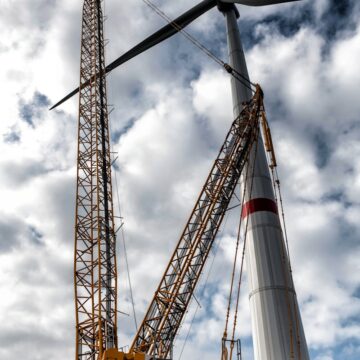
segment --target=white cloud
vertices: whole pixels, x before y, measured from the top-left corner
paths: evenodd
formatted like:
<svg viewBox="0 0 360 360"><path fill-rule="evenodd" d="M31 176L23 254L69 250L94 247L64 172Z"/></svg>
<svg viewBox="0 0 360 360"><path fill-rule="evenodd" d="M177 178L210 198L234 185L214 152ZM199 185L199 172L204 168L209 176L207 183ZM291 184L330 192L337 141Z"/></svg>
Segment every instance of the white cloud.
<svg viewBox="0 0 360 360"><path fill-rule="evenodd" d="M53 103L75 87L78 80L81 5L72 1L24 1L3 2L0 18L0 67L1 96L0 181L1 214L0 229L0 358L22 357L25 351L30 360L61 359L73 356L74 340L74 325L72 276L77 102L75 98L56 112L48 112L46 106L35 108L32 126L21 118L21 104L32 104L36 92L45 94ZM296 287L301 305L307 339L317 360L335 359L340 350L345 358L358 358L360 300L356 293L359 287L359 233L360 156L358 118L360 111L358 97L360 82L357 63L360 53L360 26L342 33L332 41L327 40L315 24L306 24L292 36L282 34L276 22L254 25L253 31L260 41L246 53L251 77L262 84L279 162ZM108 78L110 102L117 106L110 120L116 139L113 149L119 153L118 174L129 256L139 321L144 312L232 119L229 78L180 35L117 69ZM198 289L199 300L203 306L198 312L183 358L194 356L218 359L223 328L238 213L234 210L229 217L214 261L205 292ZM163 24L142 2L126 1L119 2L107 1L107 55L109 62ZM217 32L224 27L222 16L215 10L191 26L190 30L209 46L218 46L222 55L226 44L217 45L212 39L224 40ZM122 249L119 241L120 310L131 314L131 308ZM240 306L239 333L248 341L251 330L246 281ZM278 6L258 9L241 8L243 20L262 20L268 15L279 15ZM133 319L120 315L120 344L129 344L133 335ZM172 17L194 4L189 0L182 3L158 2ZM311 2L284 6L281 11L292 19ZM189 327L195 301L182 327L176 349L178 355ZM315 17L319 20L329 6L329 1L317 1ZM251 359L251 350L247 342L244 346L247 359ZM350 21L357 21L355 9ZM329 147L322 149L320 139ZM206 281L207 269L200 283Z"/></svg>

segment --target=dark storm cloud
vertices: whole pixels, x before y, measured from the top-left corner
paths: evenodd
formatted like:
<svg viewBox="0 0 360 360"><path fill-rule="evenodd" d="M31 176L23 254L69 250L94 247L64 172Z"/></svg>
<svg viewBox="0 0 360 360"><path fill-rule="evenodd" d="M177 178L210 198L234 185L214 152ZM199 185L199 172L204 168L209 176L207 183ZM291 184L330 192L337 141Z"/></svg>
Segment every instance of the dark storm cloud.
<svg viewBox="0 0 360 360"><path fill-rule="evenodd" d="M35 354L42 347L41 354L40 356L47 352L46 348L39 344L51 344L51 347L55 348L59 347L61 352L61 347L63 347L65 337L69 344L71 341L70 334L62 334L60 339L59 334L55 329L45 329L38 327L35 321L33 321L32 326L25 328L12 328L8 325L4 326L0 334L0 343L5 344L9 348L19 348L19 339L21 339L21 347L24 347L24 352L28 352L30 354L28 359L43 359ZM41 310L37 309L38 316L38 321L42 321ZM31 305L28 305L26 310L31 309ZM49 352L48 356L51 358L52 356ZM31 298L26 300L31 302ZM27 313L24 310L22 314ZM0 354L1 356L1 349Z"/></svg>
<svg viewBox="0 0 360 360"><path fill-rule="evenodd" d="M321 14L318 14L317 5L316 1L306 1L296 4L293 9L286 11L282 11L281 6L278 7L278 11L255 21L242 20L243 43L246 49L250 48L263 40L264 34L255 32L256 27L264 25L271 31L275 31L285 37L292 37L302 28L313 28L325 39L328 46L339 37L350 31L355 31L357 20L355 13L359 13L359 7L354 0L328 0L325 9Z"/></svg>
<svg viewBox="0 0 360 360"><path fill-rule="evenodd" d="M2 2L2 10L7 15L2 18L4 24L10 27L15 27L19 30L24 30L29 31L29 27L33 31L39 29L45 31L51 23L52 18L56 14L56 10L59 2L56 0L31 0L27 2L30 6L24 6L24 4L16 6L10 2L3 4Z"/></svg>
<svg viewBox="0 0 360 360"><path fill-rule="evenodd" d="M323 36L330 41L333 41L342 32L346 30L355 30L356 24L352 18L353 12L354 11L356 2L353 0L329 0L329 4L325 13L321 17L318 23L316 24L320 31Z"/></svg>
<svg viewBox="0 0 360 360"><path fill-rule="evenodd" d="M50 104L49 100L45 95L38 92L35 92L32 99L28 102L25 102L22 98L19 102L19 110L21 119L25 121L34 128L34 120L40 118L43 110L47 108Z"/></svg>
<svg viewBox="0 0 360 360"><path fill-rule="evenodd" d="M16 143L20 142L21 136L20 137L20 132L14 131L16 130L12 130L7 133L3 135L4 142L7 143Z"/></svg>
<svg viewBox="0 0 360 360"><path fill-rule="evenodd" d="M49 170L45 166L44 162L27 159L23 161L10 161L6 162L1 165L1 171L0 176L9 187L9 188L13 188L18 186L23 185L33 178L37 176L46 174Z"/></svg>
<svg viewBox="0 0 360 360"><path fill-rule="evenodd" d="M322 168L326 166L330 158L333 151L333 149L331 149L331 139L332 137L327 134L322 128L316 128L311 131L312 143L314 144L316 159L316 165L320 168Z"/></svg>
<svg viewBox="0 0 360 360"><path fill-rule="evenodd" d="M345 194L340 190L338 191L336 191L325 194L322 198L322 201L327 202L341 202L345 204L345 208L349 204L347 203Z"/></svg>
<svg viewBox="0 0 360 360"><path fill-rule="evenodd" d="M137 119L133 117L129 119L122 128L112 132L112 137L111 135L112 141L113 143L117 143L120 139L122 135L126 134L134 125Z"/></svg>
<svg viewBox="0 0 360 360"><path fill-rule="evenodd" d="M29 226L29 232L31 236L30 239L35 245L43 245L43 234L34 226Z"/></svg>
<svg viewBox="0 0 360 360"><path fill-rule="evenodd" d="M18 220L14 218L12 218L2 215L0 218L0 253L6 253L17 247L21 242L21 236L22 230L21 232L20 224Z"/></svg>
<svg viewBox="0 0 360 360"><path fill-rule="evenodd" d="M301 28L314 24L315 20L315 11L312 3L307 3L303 5L295 4L297 6L296 10L288 11L282 11L281 5L277 11L267 16L266 15L260 19L251 20L241 19L241 26L244 48L249 49L263 40L265 35L261 32L256 31L257 28L265 26L270 33L278 33L285 37L293 37Z"/></svg>
<svg viewBox="0 0 360 360"><path fill-rule="evenodd" d="M40 232L35 226L26 224L24 221L14 216L7 215L5 214L1 214L0 219L0 254L4 254L13 250L24 244L30 244L38 246L43 244L43 236Z"/></svg>
<svg viewBox="0 0 360 360"><path fill-rule="evenodd" d="M264 34L256 31L256 27L266 26L270 32L275 32L279 33L285 37L292 37L303 27L311 25L314 23L315 17L313 6L310 4L302 7L301 12L297 12L289 13L280 11L265 17L259 21L249 21L245 20L242 27L244 47L248 49L260 42L264 39Z"/></svg>

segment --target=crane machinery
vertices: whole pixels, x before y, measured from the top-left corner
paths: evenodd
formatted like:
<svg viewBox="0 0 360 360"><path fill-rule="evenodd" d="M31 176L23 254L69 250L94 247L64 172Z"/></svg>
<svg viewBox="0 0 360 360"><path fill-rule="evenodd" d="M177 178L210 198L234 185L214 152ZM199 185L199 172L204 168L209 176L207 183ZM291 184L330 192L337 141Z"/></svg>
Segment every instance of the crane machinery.
<svg viewBox="0 0 360 360"><path fill-rule="evenodd" d="M204 0L173 21L148 0L142 0L167 20L168 24L107 66L105 66L104 49L103 18L101 0L84 0L82 24L80 80L80 86L51 108L57 107L79 91L79 115L74 274L76 313L76 360L165 359L171 357L171 348L187 309L237 184L240 182L244 191L241 218L247 220L246 232L247 240L246 257L250 286L250 305L252 317L255 360L308 360L309 357L289 261L263 142L272 159L272 166L276 165L269 128L266 120L261 87L250 82L237 22L239 15L235 3L254 6L260 6L295 1L291 0ZM118 351L117 326L117 281L114 222L106 83L106 74L127 61L178 32L182 33L230 74L234 109L234 120L182 233L172 256L128 353ZM229 65L220 60L185 31L184 27L216 5L226 19L229 53ZM250 164L254 165L252 173L243 170ZM223 343L229 340L225 329ZM223 352L223 358L227 358L227 352ZM229 341L234 347L234 338ZM261 137L260 122L263 129Z"/></svg>

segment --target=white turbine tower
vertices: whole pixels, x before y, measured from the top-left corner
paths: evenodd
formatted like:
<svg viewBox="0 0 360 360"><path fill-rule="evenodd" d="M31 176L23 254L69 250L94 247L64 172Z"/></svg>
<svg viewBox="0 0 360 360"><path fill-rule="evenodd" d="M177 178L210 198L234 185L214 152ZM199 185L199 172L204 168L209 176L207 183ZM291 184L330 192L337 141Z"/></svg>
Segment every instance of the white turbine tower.
<svg viewBox="0 0 360 360"><path fill-rule="evenodd" d="M259 137L255 162L255 168L253 180L249 178L242 180L248 182L247 190L251 188L250 182L253 181L251 194L247 194L250 198L244 206L243 214L249 216L249 224L247 228L248 238L246 253L247 268L249 276L250 298L254 352L256 360L278 360L297 359L308 360L309 356L294 286L279 217L277 211L273 188L262 139ZM235 9L223 10L227 23L227 32L230 66L249 79ZM244 101L249 101L252 96L251 91L242 83L233 78L231 80L234 118L240 115ZM248 5L267 5L287 1L255 0L241 0L235 1L225 0L224 2L231 3L235 2ZM255 157L255 146L251 155Z"/></svg>

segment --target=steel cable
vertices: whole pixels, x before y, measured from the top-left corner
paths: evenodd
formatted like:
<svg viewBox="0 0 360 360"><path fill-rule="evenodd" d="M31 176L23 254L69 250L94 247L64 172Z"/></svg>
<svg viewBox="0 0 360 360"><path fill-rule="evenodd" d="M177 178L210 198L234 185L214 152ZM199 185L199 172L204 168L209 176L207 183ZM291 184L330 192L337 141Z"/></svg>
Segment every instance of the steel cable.
<svg viewBox="0 0 360 360"><path fill-rule="evenodd" d="M255 87L257 85L253 83L246 77L228 64L223 61L212 52L199 41L195 38L182 27L175 22L160 9L154 4L149 0L141 0L149 7L173 27L186 38L203 52L209 57L222 67L232 76L247 88L254 93L256 92L251 86Z"/></svg>
<svg viewBox="0 0 360 360"><path fill-rule="evenodd" d="M133 294L132 283L131 281L130 270L127 253L127 249L125 235L123 223L122 223L120 228L121 232L123 246L125 263L126 267L127 275L129 286L130 298L132 306L134 320L135 330L136 332L138 328L137 318L136 315L135 304ZM122 220L121 215L121 208L119 194L119 189L116 168L114 172L114 173L116 188L118 207L119 216Z"/></svg>
<svg viewBox="0 0 360 360"><path fill-rule="evenodd" d="M247 241L247 232L249 221L249 216L247 216L245 228L245 233L243 245L241 262L240 269L238 286L234 318L233 328L230 349L230 355L229 359L231 360L233 351L234 343L235 333L237 322L238 313L240 296L240 292L241 288L243 271L245 254ZM259 128L259 123L256 123L257 131L255 139L255 150L253 162L251 180L250 186L249 201L251 198L253 187L253 183L255 171L255 163L257 155L258 150ZM245 177L245 181L247 180Z"/></svg>
<svg viewBox="0 0 360 360"><path fill-rule="evenodd" d="M230 314L231 305L233 289L234 282L236 269L238 254L240 240L241 226L242 223L241 210L243 208L245 197L247 187L245 182L243 193L241 201L240 215L240 219L238 229L236 245L234 259L232 272L230 289L229 294L228 302L224 332L223 338L226 339L227 337L227 333L228 325ZM247 178L249 169L249 165L250 163L248 160L247 164L245 178Z"/></svg>
<svg viewBox="0 0 360 360"><path fill-rule="evenodd" d="M208 284L208 283L213 267L220 245L221 239L222 241L222 235L217 242L217 244L214 251L214 256L211 263L210 267L201 292L199 293L204 293L205 290ZM198 303L192 319L186 336L179 356L178 360L181 360L183 353L184 350L186 345L195 319L198 311L200 307L199 303ZM223 234L224 234L229 215L230 214L227 214L224 221L224 227Z"/></svg>
<svg viewBox="0 0 360 360"><path fill-rule="evenodd" d="M276 161L272 161L274 157L271 157L269 153L274 151L273 146L271 141L271 149L267 149L267 157L268 165L271 171L272 184L273 184L275 200L277 205L281 212L281 216L280 220L281 228L285 241L285 250L283 242L282 244L283 260L287 255L287 263L289 268L290 276L290 285L293 286L292 275L292 269L290 257L289 245L286 225L285 220L285 215L281 191L279 176L278 174ZM295 320L296 338L297 348L299 360L301 360L301 349L299 322L296 303L294 297L292 297L292 301ZM291 311L290 300L289 292L287 290L288 316L289 323L290 341L290 355L292 359L294 358L293 343L293 336ZM284 260L282 268L285 281L287 288L287 278L285 266L286 264ZM266 123L266 128L270 131L266 118L262 118Z"/></svg>

